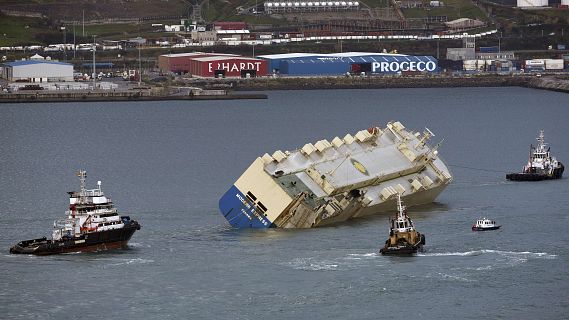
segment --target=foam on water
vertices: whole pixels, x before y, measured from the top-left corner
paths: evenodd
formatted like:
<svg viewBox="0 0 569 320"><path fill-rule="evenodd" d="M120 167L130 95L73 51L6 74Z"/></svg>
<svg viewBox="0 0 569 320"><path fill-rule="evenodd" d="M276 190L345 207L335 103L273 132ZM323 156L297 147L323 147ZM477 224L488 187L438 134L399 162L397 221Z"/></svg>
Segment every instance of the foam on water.
<svg viewBox="0 0 569 320"><path fill-rule="evenodd" d="M337 270L340 265L334 262L326 260L322 261L317 261L313 258L296 258L291 261L285 264L297 270L314 271L319 271L323 270L326 271L330 271Z"/></svg>
<svg viewBox="0 0 569 320"><path fill-rule="evenodd" d="M349 256L344 259L351 260L358 260L375 258L379 255L376 253L365 253L363 254L349 254L347 255Z"/></svg>
<svg viewBox="0 0 569 320"><path fill-rule="evenodd" d="M416 255L421 256L430 257L453 256L477 256L485 254L496 254L504 256L517 256L524 257L533 258L556 259L557 255L540 252L535 253L527 251L520 252L495 250L487 249L483 249L481 250L477 250L462 252L453 252L431 253L420 253Z"/></svg>
<svg viewBox="0 0 569 320"><path fill-rule="evenodd" d="M133 258L131 259L107 259L110 260L118 260L121 262L112 263L105 265L108 266L118 266L136 264L145 264L154 263L154 260L150 259L137 258Z"/></svg>

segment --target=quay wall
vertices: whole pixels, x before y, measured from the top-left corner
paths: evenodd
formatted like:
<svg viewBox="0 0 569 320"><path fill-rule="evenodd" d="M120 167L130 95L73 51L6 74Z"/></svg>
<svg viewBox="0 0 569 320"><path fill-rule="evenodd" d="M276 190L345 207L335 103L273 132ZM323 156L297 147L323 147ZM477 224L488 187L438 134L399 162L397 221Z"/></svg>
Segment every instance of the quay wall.
<svg viewBox="0 0 569 320"><path fill-rule="evenodd" d="M35 91L11 93L0 93L0 103L62 102L113 101L148 101L171 100L221 100L244 99L267 99L267 95L260 93L245 93L242 91L337 89L374 89L397 88L431 88L454 87L492 87L515 86L569 93L569 76L546 76L542 77L517 75L501 75L499 76L440 77L301 77L240 79L192 80L190 84L194 87L205 88L200 90L178 91L174 94L165 92L159 93L151 91L134 91L110 92L106 91L76 92Z"/></svg>
<svg viewBox="0 0 569 320"><path fill-rule="evenodd" d="M37 92L16 93L0 94L0 103L36 103L51 102L83 102L106 101L150 101L173 100L224 100L247 99L267 99L267 95L263 94L247 93L242 93L206 94L176 95L166 95L148 94L144 92L72 92L47 92L35 91Z"/></svg>

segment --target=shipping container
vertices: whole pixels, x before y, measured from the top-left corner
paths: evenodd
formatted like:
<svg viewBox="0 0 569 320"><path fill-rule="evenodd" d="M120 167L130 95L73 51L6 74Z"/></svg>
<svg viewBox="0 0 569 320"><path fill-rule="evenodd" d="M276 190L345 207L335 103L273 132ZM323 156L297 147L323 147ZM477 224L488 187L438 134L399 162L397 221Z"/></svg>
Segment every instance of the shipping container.
<svg viewBox="0 0 569 320"><path fill-rule="evenodd" d="M482 53L498 53L500 50L498 46L490 46L488 47L479 47L479 52Z"/></svg>
<svg viewBox="0 0 569 320"><path fill-rule="evenodd" d="M560 70L564 69L564 60L562 59L546 59L545 62L545 69L548 70Z"/></svg>
<svg viewBox="0 0 569 320"><path fill-rule="evenodd" d="M529 72L532 71L544 71L545 69L545 60L541 59L535 59L531 60L525 60L525 65L524 63L525 71Z"/></svg>
<svg viewBox="0 0 569 320"><path fill-rule="evenodd" d="M472 71L477 70L477 60L464 60L463 63L464 70L468 71Z"/></svg>

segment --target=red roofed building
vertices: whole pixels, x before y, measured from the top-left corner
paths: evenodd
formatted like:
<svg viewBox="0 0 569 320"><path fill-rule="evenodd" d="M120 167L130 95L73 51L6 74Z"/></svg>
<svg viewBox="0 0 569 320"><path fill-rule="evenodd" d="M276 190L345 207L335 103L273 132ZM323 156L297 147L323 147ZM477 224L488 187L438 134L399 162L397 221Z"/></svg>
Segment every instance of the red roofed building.
<svg viewBox="0 0 569 320"><path fill-rule="evenodd" d="M247 29L247 24L244 22L214 22L213 25L213 29L216 30L242 30Z"/></svg>
<svg viewBox="0 0 569 320"><path fill-rule="evenodd" d="M250 58L238 56L209 56L207 57L203 57L193 58L190 67L190 74L203 77L253 77L268 76L268 63L266 60Z"/></svg>
<svg viewBox="0 0 569 320"><path fill-rule="evenodd" d="M182 74L188 74L201 77L259 77L268 75L268 62L265 60L246 57L229 54L220 54L212 53L192 52L194 53L168 54L159 56L158 63L161 72L166 73L172 72Z"/></svg>

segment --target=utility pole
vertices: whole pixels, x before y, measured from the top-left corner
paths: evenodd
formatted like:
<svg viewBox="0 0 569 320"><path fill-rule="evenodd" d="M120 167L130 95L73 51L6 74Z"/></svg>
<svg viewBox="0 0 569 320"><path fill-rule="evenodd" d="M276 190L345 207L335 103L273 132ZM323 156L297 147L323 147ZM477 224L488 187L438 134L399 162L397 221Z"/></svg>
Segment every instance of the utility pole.
<svg viewBox="0 0 569 320"><path fill-rule="evenodd" d="M498 41L499 39L499 41L498 45L499 53L501 52L501 45L502 31L500 31L500 35Z"/></svg>
<svg viewBox="0 0 569 320"><path fill-rule="evenodd" d="M74 20L73 27L73 57L74 61L76 57L76 34L75 27L76 25Z"/></svg>
<svg viewBox="0 0 569 320"><path fill-rule="evenodd" d="M67 46L66 39L66 27L64 26L62 26L61 29L63 31L63 35L64 49L63 48L64 54L64 62L67 62L66 50Z"/></svg>
<svg viewBox="0 0 569 320"><path fill-rule="evenodd" d="M82 35L84 38L85 34L85 22L84 9L82 12Z"/></svg>
<svg viewBox="0 0 569 320"><path fill-rule="evenodd" d="M140 88L141 84L141 52L141 47L140 49L141 44L139 41L138 48L138 55L139 64L138 85Z"/></svg>
<svg viewBox="0 0 569 320"><path fill-rule="evenodd" d="M96 43L95 41L96 35L93 35L93 90L96 90L96 74L95 59Z"/></svg>

